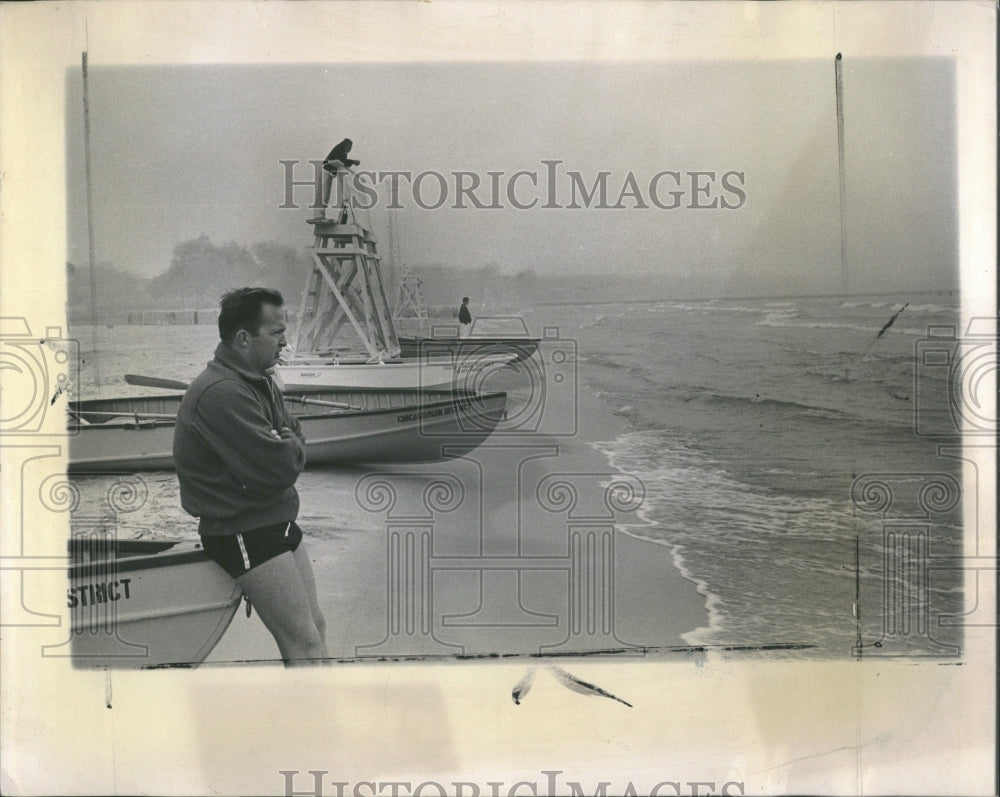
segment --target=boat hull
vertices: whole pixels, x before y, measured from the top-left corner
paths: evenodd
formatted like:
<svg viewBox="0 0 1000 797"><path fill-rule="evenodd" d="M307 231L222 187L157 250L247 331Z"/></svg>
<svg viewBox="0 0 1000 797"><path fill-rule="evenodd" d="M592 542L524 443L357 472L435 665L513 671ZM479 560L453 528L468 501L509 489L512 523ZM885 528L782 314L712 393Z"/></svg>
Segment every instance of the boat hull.
<svg viewBox="0 0 1000 797"><path fill-rule="evenodd" d="M143 540L115 541L105 536L72 542L67 601L71 619L71 657L76 667L141 668L171 666L194 666L204 661L230 624L243 596L239 586L204 551L198 542L147 541Z"/></svg>
<svg viewBox="0 0 1000 797"><path fill-rule="evenodd" d="M514 362L517 354L509 352L493 352L486 354L474 354L458 356L438 356L406 361L369 364L343 363L335 364L328 359L314 358L299 360L276 367L275 372L285 391L307 391L334 388L424 389L473 387L486 373Z"/></svg>
<svg viewBox="0 0 1000 797"><path fill-rule="evenodd" d="M505 392L479 393L460 391L342 389L286 395L286 406L298 417L306 440L306 467L337 464L434 462L461 456L481 444L505 417L507 396ZM74 473L157 470L172 469L173 420L181 399L181 394L136 398L102 399L72 403L71 407L78 420L70 423L69 472ZM358 409L336 410L317 405L297 403L296 399L347 404Z"/></svg>

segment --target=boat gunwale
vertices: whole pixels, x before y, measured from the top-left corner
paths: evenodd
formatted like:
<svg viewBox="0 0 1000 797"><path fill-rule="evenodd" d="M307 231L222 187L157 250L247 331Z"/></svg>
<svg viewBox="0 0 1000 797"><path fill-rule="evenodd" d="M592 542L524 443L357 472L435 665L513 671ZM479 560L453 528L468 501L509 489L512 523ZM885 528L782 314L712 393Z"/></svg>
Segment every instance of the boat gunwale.
<svg viewBox="0 0 1000 797"><path fill-rule="evenodd" d="M436 359L419 360L413 357L405 356L384 359L380 361L352 361L330 355L306 354L282 362L276 367L283 369L318 367L344 368L394 366L423 367L428 366L452 368L455 364L453 356L442 354ZM444 338L425 338L419 339L445 344L454 343L477 343L486 340L473 341L467 338L448 339ZM515 352L497 351L484 354L486 356L499 358L509 355L517 356ZM523 339L511 346L534 343L536 348L541 339ZM497 345L495 342L487 345Z"/></svg>
<svg viewBox="0 0 1000 797"><path fill-rule="evenodd" d="M320 420L344 417L359 417L405 411L434 409L440 406L454 405L460 402L485 402L503 398L505 404L508 397L507 391L478 392L474 391L428 391L432 394L440 392L440 396L429 402L422 401L419 396L425 392L412 388L373 389L380 394L389 391L418 394L412 402L393 407L384 407L353 409L331 409L327 411L310 411L308 403L304 411L291 413L299 420ZM81 425L78 418L74 434L83 429L143 430L158 427L175 426L176 420L157 418L142 419L142 411L123 411L121 420L110 419L104 422L91 422ZM92 408L88 411L95 414L102 402L140 401L163 399L182 399L182 394L160 396L146 396L94 399L72 403L71 408L73 413L79 416L87 416L88 410L80 408L84 402ZM349 388L341 390L334 388L317 386L315 391L297 390L286 395L299 396L305 399L324 400L316 398L320 393L354 392ZM295 399L290 399L288 403L295 404ZM136 423L137 414L141 420Z"/></svg>
<svg viewBox="0 0 1000 797"><path fill-rule="evenodd" d="M173 541L171 548L178 544L187 544L195 547L185 547L181 550L175 551L169 548L162 551L125 556L115 555L71 562L68 568L68 573L71 580L75 578L91 578L102 571L109 571L108 565L112 565L114 574L190 564L195 564L212 561L201 545L193 540L178 539Z"/></svg>
<svg viewBox="0 0 1000 797"><path fill-rule="evenodd" d="M421 343L426 342L448 344L454 343L475 345L480 344L496 345L501 343L513 346L532 343L537 344L541 341L541 337L491 336L470 336L466 338L450 336L412 336L402 335L397 338L402 341Z"/></svg>

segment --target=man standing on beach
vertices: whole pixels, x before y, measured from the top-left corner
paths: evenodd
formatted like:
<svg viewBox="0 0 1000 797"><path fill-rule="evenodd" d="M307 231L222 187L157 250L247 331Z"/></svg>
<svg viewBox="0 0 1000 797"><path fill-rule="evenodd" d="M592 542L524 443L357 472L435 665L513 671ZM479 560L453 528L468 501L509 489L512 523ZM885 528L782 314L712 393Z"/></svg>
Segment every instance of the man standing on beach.
<svg viewBox="0 0 1000 797"><path fill-rule="evenodd" d="M172 451L184 510L200 519L199 530L205 552L235 579L273 636L286 665L318 663L327 656L324 618L318 604L314 576L296 519L300 503L294 485L305 464L305 442L297 419L287 411L270 375L286 342L283 299L279 292L262 288L242 288L223 295L218 322L220 341L208 366L188 387L178 411Z"/></svg>
<svg viewBox="0 0 1000 797"><path fill-rule="evenodd" d="M329 204L332 182L336 175L350 169L351 166L359 165L361 161L348 157L354 143L349 138L345 138L331 150L324 160L323 166L324 172L322 194L322 206L315 220L324 220L326 208ZM343 208L340 218L340 223L347 223L347 199L345 194L342 190L338 192L343 196Z"/></svg>
<svg viewBox="0 0 1000 797"><path fill-rule="evenodd" d="M460 338L467 338L471 333L472 316L468 307L469 297L463 297L458 316L460 325Z"/></svg>

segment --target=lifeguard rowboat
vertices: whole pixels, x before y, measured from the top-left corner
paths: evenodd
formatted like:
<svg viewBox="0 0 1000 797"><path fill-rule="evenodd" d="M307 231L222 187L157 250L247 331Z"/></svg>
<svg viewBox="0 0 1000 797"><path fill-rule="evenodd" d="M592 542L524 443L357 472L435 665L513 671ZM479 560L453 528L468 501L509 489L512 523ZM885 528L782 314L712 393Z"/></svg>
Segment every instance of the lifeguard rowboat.
<svg viewBox="0 0 1000 797"><path fill-rule="evenodd" d="M475 352L455 357L438 356L413 360L393 360L375 363L335 361L330 357L314 357L298 358L275 368L275 373L286 391L307 391L348 387L408 389L425 388L471 388L482 381L485 375L515 361L518 353L509 351L497 351L485 354Z"/></svg>
<svg viewBox="0 0 1000 797"><path fill-rule="evenodd" d="M129 668L196 665L206 658L227 629L241 601L242 591L223 569L208 558L198 542L142 540L114 540L103 534L96 537L74 539L70 544L71 561L67 599L71 620L71 656L75 666Z"/></svg>
<svg viewBox="0 0 1000 797"><path fill-rule="evenodd" d="M306 439L306 465L376 463L433 462L460 456L481 444L504 418L507 396L505 392L477 393L469 391L384 389L345 389L311 392L307 395L285 394L286 406L297 415ZM182 395L169 395L77 401L70 404L69 472L127 471L173 469L172 446L176 414ZM321 402L349 405L351 409L331 409Z"/></svg>
<svg viewBox="0 0 1000 797"><path fill-rule="evenodd" d="M538 348L539 338L517 337L421 337L399 336L400 356L404 358L415 358L451 356L463 359L474 356L480 357L498 353L507 353L515 355L512 362L520 362L532 356Z"/></svg>

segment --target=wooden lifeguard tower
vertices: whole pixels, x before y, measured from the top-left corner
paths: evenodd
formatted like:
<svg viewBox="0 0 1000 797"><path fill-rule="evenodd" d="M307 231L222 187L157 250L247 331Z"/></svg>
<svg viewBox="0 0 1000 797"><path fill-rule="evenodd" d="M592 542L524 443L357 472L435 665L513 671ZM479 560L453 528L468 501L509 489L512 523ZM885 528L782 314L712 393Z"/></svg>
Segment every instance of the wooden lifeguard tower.
<svg viewBox="0 0 1000 797"><path fill-rule="evenodd" d="M421 278L412 272L409 266L405 265L399 277L397 295L393 313L393 319L398 320L402 318L415 318L419 320L421 328L429 322L429 318L426 303L423 295L422 282Z"/></svg>
<svg viewBox="0 0 1000 797"><path fill-rule="evenodd" d="M362 355L368 359L393 358L399 356L399 346L385 291L376 241L367 213L358 214L350 201L345 201L343 208L333 208L336 218L330 220L321 218L308 220L315 238L310 251L313 266L305 281L298 317L298 327L294 344L294 357Z"/></svg>

